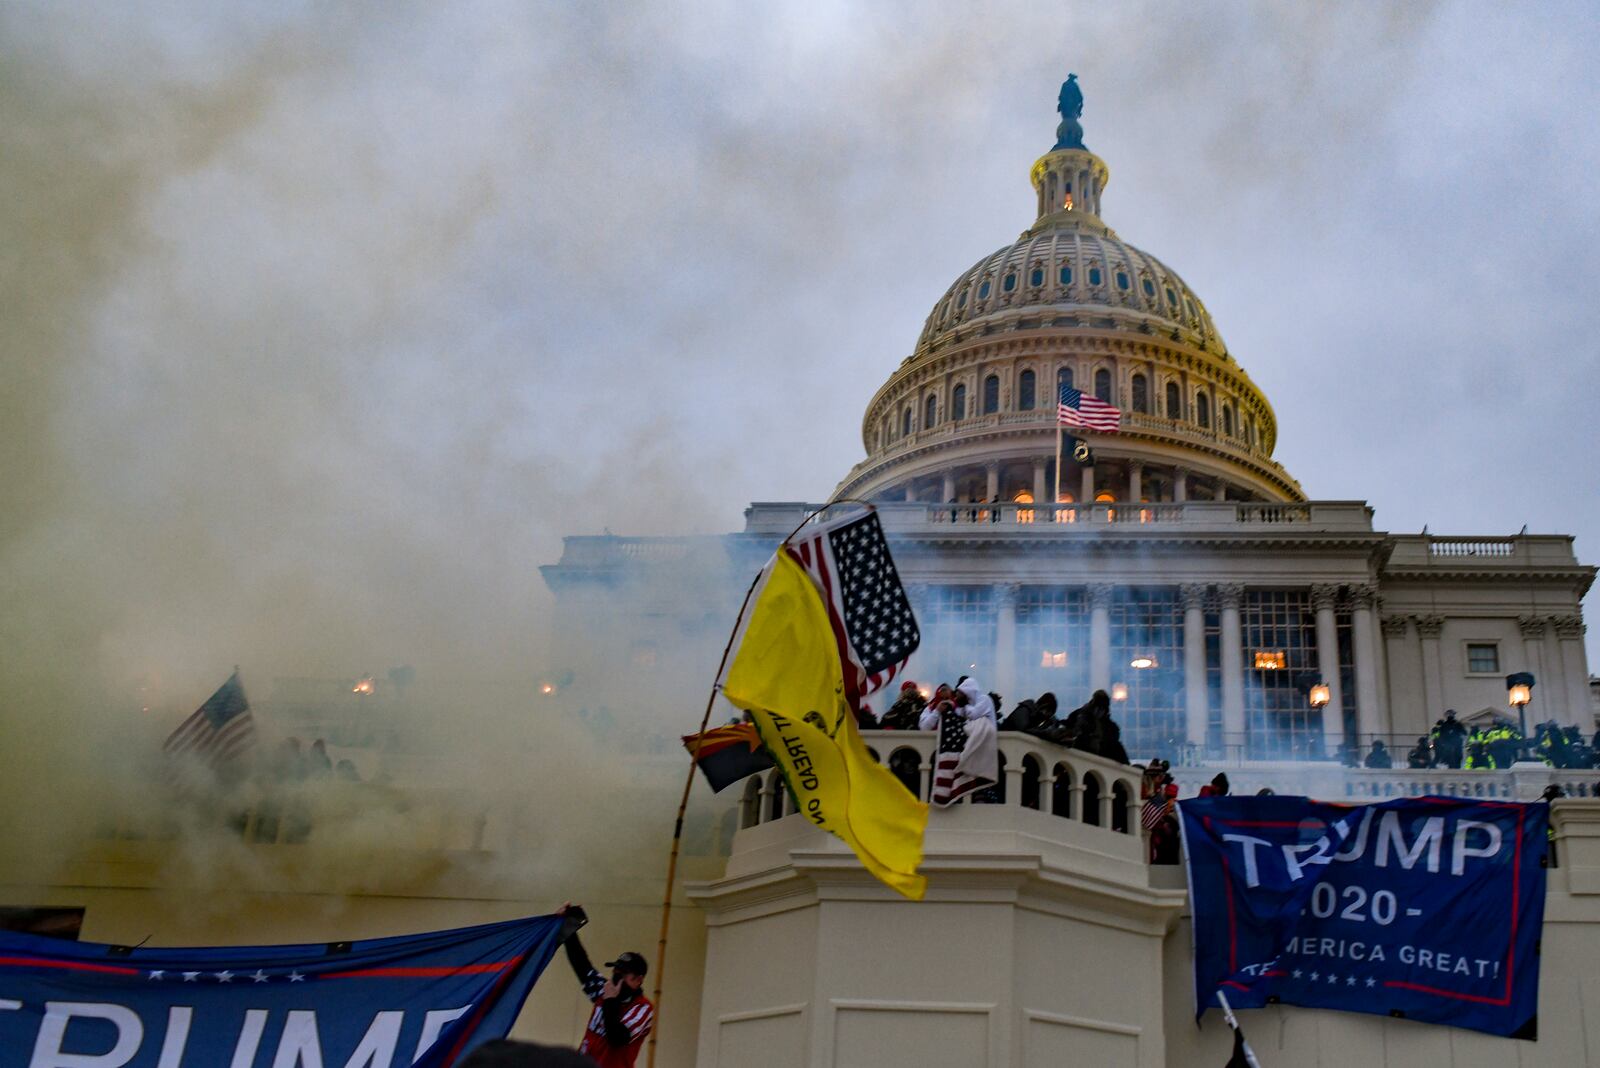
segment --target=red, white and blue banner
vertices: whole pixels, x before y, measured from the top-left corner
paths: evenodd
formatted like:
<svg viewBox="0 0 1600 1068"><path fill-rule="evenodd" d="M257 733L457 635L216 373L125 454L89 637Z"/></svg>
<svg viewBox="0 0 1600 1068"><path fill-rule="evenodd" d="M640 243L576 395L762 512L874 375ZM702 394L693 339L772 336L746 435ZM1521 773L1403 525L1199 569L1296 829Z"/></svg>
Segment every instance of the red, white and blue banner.
<svg viewBox="0 0 1600 1068"><path fill-rule="evenodd" d="M1527 1039L1536 1038L1540 938L1545 902L1548 805L1439 797L1409 798L1356 807L1287 796L1201 798L1179 802L1193 917L1196 1015L1215 1005L1220 989L1235 1008L1258 1007L1274 1002L1400 1017Z"/></svg>
<svg viewBox="0 0 1600 1068"><path fill-rule="evenodd" d="M258 1068L320 1066L331 1068L449 1068L479 1044L507 1034L529 991L572 926L561 916L544 916L456 930L344 943L250 947L135 949L0 932L0 1068Z"/></svg>

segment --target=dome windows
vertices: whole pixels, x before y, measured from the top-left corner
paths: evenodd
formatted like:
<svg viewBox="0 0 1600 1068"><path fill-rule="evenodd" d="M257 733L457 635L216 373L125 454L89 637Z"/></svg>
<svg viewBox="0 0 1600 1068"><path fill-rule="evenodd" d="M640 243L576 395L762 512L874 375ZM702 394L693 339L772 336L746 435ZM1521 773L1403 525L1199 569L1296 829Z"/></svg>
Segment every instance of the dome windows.
<svg viewBox="0 0 1600 1068"><path fill-rule="evenodd" d="M1012 272L1005 275L1002 282L1002 288L1004 293L1010 293L1014 291L1016 287L1017 278L1016 273Z"/></svg>
<svg viewBox="0 0 1600 1068"><path fill-rule="evenodd" d="M1030 274L1030 285L1037 288L1044 284L1045 273L1042 267L1034 267Z"/></svg>
<svg viewBox="0 0 1600 1068"><path fill-rule="evenodd" d="M1146 277L1142 279L1142 289L1147 298L1155 298L1155 286L1153 282L1150 278Z"/></svg>
<svg viewBox="0 0 1600 1068"><path fill-rule="evenodd" d="M980 285L978 293L978 299L982 300L988 298L992 289L990 281L986 279Z"/></svg>
<svg viewBox="0 0 1600 1068"><path fill-rule="evenodd" d="M969 292L968 288L963 287L957 299L956 306L958 310L964 308L967 302Z"/></svg>
<svg viewBox="0 0 1600 1068"><path fill-rule="evenodd" d="M913 431L914 426L912 409L908 406L903 413L901 435L903 437L909 436Z"/></svg>
<svg viewBox="0 0 1600 1068"><path fill-rule="evenodd" d="M1103 368L1096 371L1094 375L1094 394L1096 398L1107 403L1111 402L1111 375L1109 370Z"/></svg>
<svg viewBox="0 0 1600 1068"><path fill-rule="evenodd" d="M965 385L956 385L952 391L951 416L953 420L958 421L966 418L966 397L967 391Z"/></svg>
<svg viewBox="0 0 1600 1068"><path fill-rule="evenodd" d="M1123 271L1117 271L1115 277L1116 285L1119 291L1127 291L1130 287L1130 280L1128 274Z"/></svg>
<svg viewBox="0 0 1600 1068"><path fill-rule="evenodd" d="M1057 390L1058 396L1062 389L1073 387L1074 379L1073 372L1070 367L1063 367L1058 370L1057 379Z"/></svg>
<svg viewBox="0 0 1600 1068"><path fill-rule="evenodd" d="M1200 427L1209 429L1211 424L1210 411L1210 402L1208 396L1202 391L1196 395L1196 421Z"/></svg>
<svg viewBox="0 0 1600 1068"><path fill-rule="evenodd" d="M1072 269L1070 265L1063 264L1059 269L1059 283L1063 286L1067 286L1071 284L1073 275Z"/></svg>
<svg viewBox="0 0 1600 1068"><path fill-rule="evenodd" d="M1147 413L1149 409L1148 384L1145 374L1135 373L1131 379L1131 402L1134 412Z"/></svg>
<svg viewBox="0 0 1600 1068"><path fill-rule="evenodd" d="M923 429L930 429L935 425L937 408L935 396L929 395L924 401Z"/></svg>
<svg viewBox="0 0 1600 1068"><path fill-rule="evenodd" d="M991 374L984 379L982 394L982 414L992 414L999 411L999 379L997 375Z"/></svg>
<svg viewBox="0 0 1600 1068"><path fill-rule="evenodd" d="M1169 286L1165 288L1165 294L1168 305L1175 309L1178 307L1178 298L1173 288Z"/></svg>
<svg viewBox="0 0 1600 1068"><path fill-rule="evenodd" d="M1088 271L1088 281L1090 285L1097 286L1102 285L1102 270L1098 267L1090 267Z"/></svg>
<svg viewBox="0 0 1600 1068"><path fill-rule="evenodd" d="M1231 437L1234 433L1234 424L1233 411L1231 405L1224 404L1221 409L1221 428L1224 435Z"/></svg>
<svg viewBox="0 0 1600 1068"><path fill-rule="evenodd" d="M1171 419L1182 419L1181 390L1176 382L1168 382L1166 386L1166 416Z"/></svg>
<svg viewBox="0 0 1600 1068"><path fill-rule="evenodd" d="M1018 400L1018 409L1024 411L1034 410L1036 403L1036 373L1031 370L1024 370L1019 377Z"/></svg>

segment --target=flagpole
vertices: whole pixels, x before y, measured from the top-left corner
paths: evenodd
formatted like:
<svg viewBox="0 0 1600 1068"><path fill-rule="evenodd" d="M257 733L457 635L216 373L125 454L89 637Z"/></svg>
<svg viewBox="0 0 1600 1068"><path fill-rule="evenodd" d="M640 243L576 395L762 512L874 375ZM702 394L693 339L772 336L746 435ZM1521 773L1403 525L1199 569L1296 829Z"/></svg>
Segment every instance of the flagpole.
<svg viewBox="0 0 1600 1068"><path fill-rule="evenodd" d="M1243 1039L1238 1022L1223 991L1219 989L1217 993L1218 1000L1224 1012L1225 1022L1236 1033L1241 1033L1242 1049L1250 1068L1262 1068L1249 1044L1247 1039Z"/></svg>
<svg viewBox="0 0 1600 1068"><path fill-rule="evenodd" d="M1055 454L1054 492L1052 502L1052 519L1058 518L1055 514L1061 499L1061 475L1063 435L1062 427L1058 414L1057 425L1057 438Z"/></svg>
<svg viewBox="0 0 1600 1068"><path fill-rule="evenodd" d="M675 819L672 844L669 855L655 970L656 977L651 999L655 1003L657 1027L652 1028L648 1043L647 1066L654 1068L658 1034L672 896L685 816L697 765L692 755ZM763 572L758 570L746 592L718 665L698 733L702 734L707 730L722 676L745 613ZM847 503L862 504L870 510L876 510L870 502L852 498L841 498L830 501L806 516L780 544L779 550L813 519L835 505Z"/></svg>

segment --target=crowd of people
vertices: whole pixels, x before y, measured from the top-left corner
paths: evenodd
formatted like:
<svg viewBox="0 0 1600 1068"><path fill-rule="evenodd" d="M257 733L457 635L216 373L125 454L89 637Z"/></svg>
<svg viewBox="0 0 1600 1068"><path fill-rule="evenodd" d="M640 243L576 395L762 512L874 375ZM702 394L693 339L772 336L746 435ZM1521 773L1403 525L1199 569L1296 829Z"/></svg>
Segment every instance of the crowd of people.
<svg viewBox="0 0 1600 1068"><path fill-rule="evenodd" d="M1418 737L1416 745L1406 754L1406 766L1411 769L1445 768L1479 770L1508 768L1519 760L1539 761L1558 769L1587 769L1600 766L1600 730L1590 742L1576 726L1562 726L1551 720L1539 724L1531 742L1513 725L1498 721L1469 727L1457 719L1454 710L1449 710L1435 723L1429 735ZM1370 752L1364 762L1366 767L1392 767L1387 751L1376 756ZM1375 753L1382 742L1373 742Z"/></svg>
<svg viewBox="0 0 1600 1068"><path fill-rule="evenodd" d="M915 681L904 682L896 700L879 719L868 708L857 712L858 725L864 729L937 731L942 714L956 714L968 719L991 718L999 731L1018 731L1126 764L1130 761L1122 743L1120 728L1111 715L1111 699L1105 690L1097 690L1086 703L1060 718L1058 699L1052 692L1021 700L1002 718L1003 698L995 692L984 693L965 675L953 686L941 683L925 697Z"/></svg>

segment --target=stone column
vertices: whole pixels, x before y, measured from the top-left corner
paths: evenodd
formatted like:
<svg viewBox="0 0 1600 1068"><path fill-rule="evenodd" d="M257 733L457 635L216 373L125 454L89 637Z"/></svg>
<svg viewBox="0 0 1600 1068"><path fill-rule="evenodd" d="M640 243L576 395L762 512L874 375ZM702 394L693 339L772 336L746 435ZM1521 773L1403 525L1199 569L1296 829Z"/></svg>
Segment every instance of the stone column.
<svg viewBox="0 0 1600 1068"><path fill-rule="evenodd" d="M1239 584L1225 584L1218 588L1220 603L1220 652L1222 715L1225 746L1242 747L1245 743L1246 724L1243 685L1243 649L1241 607L1245 588Z"/></svg>
<svg viewBox="0 0 1600 1068"><path fill-rule="evenodd" d="M908 481L905 486L903 493L903 499L907 502L911 502L915 500L915 491L913 483Z"/></svg>
<svg viewBox="0 0 1600 1068"><path fill-rule="evenodd" d="M1389 666L1400 661L1408 631L1408 618L1403 615L1381 618L1382 639L1379 646L1382 657L1380 665L1381 690L1391 730L1426 735L1432 722L1427 708L1404 708L1397 704L1394 693L1394 682ZM1400 722L1402 715L1406 716L1404 724Z"/></svg>
<svg viewBox="0 0 1600 1068"><path fill-rule="evenodd" d="M1174 473L1173 492L1173 501L1178 502L1187 501L1189 473L1186 468L1177 468Z"/></svg>
<svg viewBox="0 0 1600 1068"><path fill-rule="evenodd" d="M1208 716L1205 643L1204 638L1204 601L1207 588L1202 584L1184 584L1179 588L1184 609L1183 644L1186 738L1191 745L1203 746L1205 742Z"/></svg>
<svg viewBox="0 0 1600 1068"><path fill-rule="evenodd" d="M1091 608L1090 625L1089 681L1091 690L1105 690L1109 692L1111 682L1109 610L1114 588L1109 584L1094 584L1089 587L1089 597Z"/></svg>
<svg viewBox="0 0 1600 1068"><path fill-rule="evenodd" d="M1531 731L1535 723L1550 718L1561 718L1560 713L1575 702L1570 694L1563 668L1563 656L1557 628L1564 617L1548 616L1543 619L1547 626L1543 633L1542 650L1543 674L1536 671L1537 683L1534 693L1534 704L1528 708L1528 722Z"/></svg>
<svg viewBox="0 0 1600 1068"><path fill-rule="evenodd" d="M999 491L999 464L990 462L986 467L986 484L985 501L993 501L997 498Z"/></svg>
<svg viewBox="0 0 1600 1068"><path fill-rule="evenodd" d="M1143 494L1142 478L1143 472L1143 463L1139 461L1131 461L1128 468L1128 492L1127 499L1134 504L1139 503Z"/></svg>
<svg viewBox="0 0 1600 1068"><path fill-rule="evenodd" d="M952 501L956 498L956 479L953 472L946 472L942 479L941 503Z"/></svg>
<svg viewBox="0 0 1600 1068"><path fill-rule="evenodd" d="M1445 697L1439 641L1445 617L1437 615L1413 616L1420 640L1422 677L1428 711L1427 715L1436 718L1443 714Z"/></svg>
<svg viewBox="0 0 1600 1068"><path fill-rule="evenodd" d="M1316 630L1318 650L1318 665L1321 681L1328 685L1331 699L1322 710L1322 720L1324 743L1329 755L1336 755L1344 743L1343 696L1340 676L1335 608L1337 597L1337 586L1318 585L1311 588L1312 603L1316 614Z"/></svg>
<svg viewBox="0 0 1600 1068"><path fill-rule="evenodd" d="M1095 478L1095 470L1093 465L1086 465L1081 468L1080 491L1079 504L1093 505L1096 489Z"/></svg>
<svg viewBox="0 0 1600 1068"><path fill-rule="evenodd" d="M1564 725L1593 726L1589 704L1588 673L1583 638L1586 628L1580 615L1554 617L1554 628L1559 644L1565 682L1567 703L1563 713L1555 713L1555 718Z"/></svg>
<svg viewBox="0 0 1600 1068"><path fill-rule="evenodd" d="M1219 479L1214 483L1213 492L1213 499L1217 501L1222 501L1226 500L1227 487L1225 482Z"/></svg>
<svg viewBox="0 0 1600 1068"><path fill-rule="evenodd" d="M995 661L991 672L996 690L1013 706L1020 695L1016 693L1016 608L1020 591L1020 584L1001 584L996 587L997 619Z"/></svg>
<svg viewBox="0 0 1600 1068"><path fill-rule="evenodd" d="M1377 587L1373 585L1360 585L1351 588L1352 614L1352 637L1356 692L1355 696L1358 732L1364 735L1384 733L1389 729L1382 716L1379 694L1379 679L1376 662L1378 653L1374 622L1375 609L1378 598Z"/></svg>
<svg viewBox="0 0 1600 1068"><path fill-rule="evenodd" d="M1049 488L1047 480L1047 465L1045 459L1034 460L1032 476L1032 494L1035 502L1041 504L1049 502Z"/></svg>

